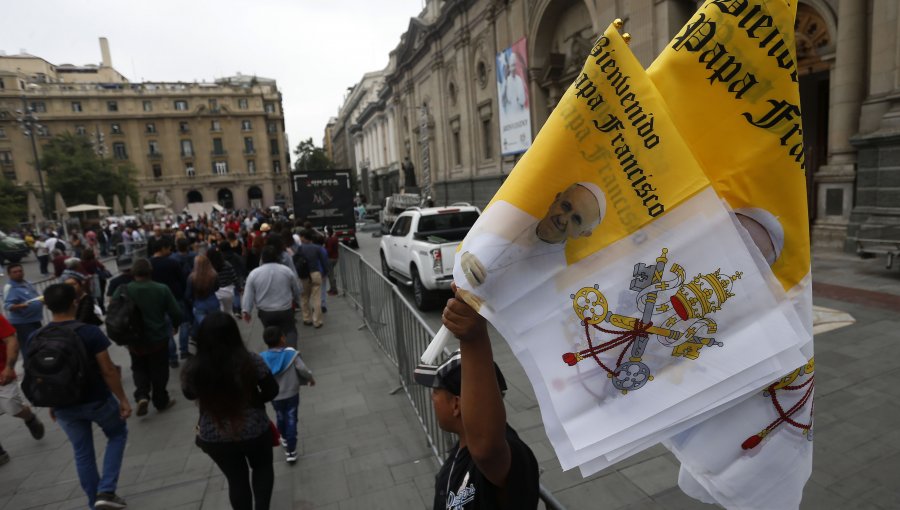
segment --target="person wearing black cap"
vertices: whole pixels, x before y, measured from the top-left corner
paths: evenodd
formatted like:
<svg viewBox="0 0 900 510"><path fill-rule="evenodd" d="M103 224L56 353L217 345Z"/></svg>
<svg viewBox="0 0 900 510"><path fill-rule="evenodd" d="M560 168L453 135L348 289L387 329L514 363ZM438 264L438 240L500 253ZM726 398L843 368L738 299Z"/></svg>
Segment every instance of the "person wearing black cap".
<svg viewBox="0 0 900 510"><path fill-rule="evenodd" d="M439 366L419 365L415 371L415 381L432 388L432 402L439 425L444 430L457 434L460 439L452 449L436 477L434 510L509 509L537 509L539 484L537 462L531 450L506 422L506 413L502 395L506 388L505 379L494 361L485 319L456 295L446 303L442 317L443 324L460 340L460 350Z"/></svg>

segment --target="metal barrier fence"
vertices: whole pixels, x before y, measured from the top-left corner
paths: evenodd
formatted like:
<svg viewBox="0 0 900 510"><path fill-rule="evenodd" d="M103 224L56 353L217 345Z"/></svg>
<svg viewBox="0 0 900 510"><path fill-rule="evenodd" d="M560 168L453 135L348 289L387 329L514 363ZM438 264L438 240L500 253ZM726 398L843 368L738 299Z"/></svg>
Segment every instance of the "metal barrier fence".
<svg viewBox="0 0 900 510"><path fill-rule="evenodd" d="M340 248L340 262L337 266L338 272L338 285L344 294L362 314L365 325L373 334L380 348L397 368L400 383L415 411L423 428L429 445L439 463L445 459L455 440L452 434L440 429L432 404L430 389L413 382L413 373L420 355L431 341L435 333L394 285L358 253L342 244ZM547 510L565 510L564 506L541 484L540 497ZM450 355L445 348L444 357Z"/></svg>

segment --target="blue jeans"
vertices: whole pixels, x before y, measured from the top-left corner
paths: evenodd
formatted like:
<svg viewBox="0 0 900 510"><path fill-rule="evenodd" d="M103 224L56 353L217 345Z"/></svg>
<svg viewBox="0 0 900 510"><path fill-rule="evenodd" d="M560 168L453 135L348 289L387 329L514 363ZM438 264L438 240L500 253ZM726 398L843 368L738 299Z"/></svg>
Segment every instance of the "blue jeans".
<svg viewBox="0 0 900 510"><path fill-rule="evenodd" d="M241 313L241 294L237 286L235 286L234 293L234 298L232 308L234 313Z"/></svg>
<svg viewBox="0 0 900 510"><path fill-rule="evenodd" d="M88 498L90 508L93 509L97 493L102 492L115 493L124 453L127 437L126 422L119 417L119 402L111 395L107 400L54 409L56 419L73 446L77 471L81 485ZM98 473L93 441L92 423L97 423L108 439L104 456L102 475Z"/></svg>
<svg viewBox="0 0 900 510"><path fill-rule="evenodd" d="M177 361L179 349L183 359L189 352L189 342L190 326L191 322L190 309L184 301L177 301L179 307L180 307L184 321L179 328L177 345L174 338L170 338L168 347L169 361ZM166 319L168 331L172 329L171 321L168 317Z"/></svg>
<svg viewBox="0 0 900 510"><path fill-rule="evenodd" d="M199 327L199 326L208 314L220 310L220 303L214 292L208 296L204 298L193 301L193 309L192 311L194 319L193 323L195 328Z"/></svg>
<svg viewBox="0 0 900 510"><path fill-rule="evenodd" d="M285 399L271 401L276 413L276 424L280 434L287 443L287 451L292 452L296 451L297 441L298 409L299 405L299 394Z"/></svg>

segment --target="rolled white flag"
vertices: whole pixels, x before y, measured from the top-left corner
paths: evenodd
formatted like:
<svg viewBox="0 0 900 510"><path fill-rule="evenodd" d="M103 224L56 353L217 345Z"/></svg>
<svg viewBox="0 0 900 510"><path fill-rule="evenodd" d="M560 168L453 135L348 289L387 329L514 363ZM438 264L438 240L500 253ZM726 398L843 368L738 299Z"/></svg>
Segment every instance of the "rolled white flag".
<svg viewBox="0 0 900 510"><path fill-rule="evenodd" d="M453 334L444 326L441 327L432 340L424 352L421 356L420 361L425 364L434 365L447 344L453 338Z"/></svg>

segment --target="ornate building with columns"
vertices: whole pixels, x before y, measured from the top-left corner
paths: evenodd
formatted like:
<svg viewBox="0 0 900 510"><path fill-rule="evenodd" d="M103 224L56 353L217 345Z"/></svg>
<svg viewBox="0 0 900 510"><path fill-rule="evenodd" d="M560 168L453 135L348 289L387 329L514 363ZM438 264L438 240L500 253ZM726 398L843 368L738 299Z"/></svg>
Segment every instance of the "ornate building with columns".
<svg viewBox="0 0 900 510"><path fill-rule="evenodd" d="M576 74L594 38L615 18L623 18L635 55L647 67L703 2L682 0L428 0L422 12L410 22L378 80L363 80L357 87L367 92L349 95L338 121L356 137L354 156L345 162L357 169L361 185L373 202L399 189L401 182L396 162L410 156L419 186L428 185L436 203L467 201L484 206L517 162L519 155L501 155L495 56L525 37L531 125L534 137ZM797 58L804 128L811 235L815 245L854 249L858 238L900 238L900 2L889 0L799 0L796 28ZM355 116L344 115L345 110L361 113Z"/></svg>
<svg viewBox="0 0 900 510"><path fill-rule="evenodd" d="M88 136L101 156L130 162L135 166L138 191L146 202L155 202L160 190L170 199L174 210L180 211L190 202L215 201L228 208L262 207L289 203L289 149L285 135L281 94L274 80L240 74L206 83L162 82L131 83L111 66L107 41L101 38L101 65L73 66L68 64L54 65L39 57L26 54L0 57L0 168L6 178L20 185L37 184L30 141L22 135L16 122L17 112L29 107L38 118L41 128L36 131L37 151L52 136L66 132Z"/></svg>

